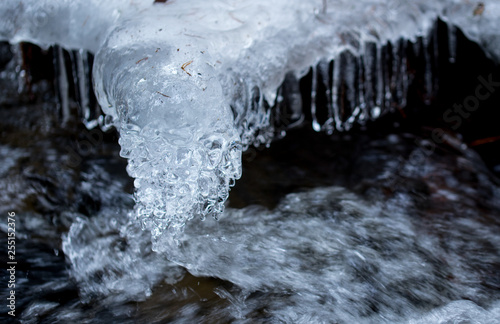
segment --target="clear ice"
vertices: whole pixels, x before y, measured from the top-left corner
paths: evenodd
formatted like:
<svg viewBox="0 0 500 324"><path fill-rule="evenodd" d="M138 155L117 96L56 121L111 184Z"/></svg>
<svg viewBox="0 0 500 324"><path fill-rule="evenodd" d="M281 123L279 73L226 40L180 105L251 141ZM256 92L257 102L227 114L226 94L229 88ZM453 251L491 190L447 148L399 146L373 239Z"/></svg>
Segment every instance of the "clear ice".
<svg viewBox="0 0 500 324"><path fill-rule="evenodd" d="M186 222L194 217L218 216L222 211L231 186L241 175L241 152L251 145L268 145L275 134L273 119L280 119L270 107L278 107L285 102L295 114L300 111L301 101L297 96L297 80L313 67L312 112L314 129L327 131L348 129L354 120L362 121L379 116L390 91L389 84L394 81L400 85L395 94L404 105L405 90L404 73L397 69L405 61L394 64L395 80L386 80L376 60L381 60L380 47L384 42L424 35L438 16L463 29L468 36L484 46L491 56L500 57L500 42L496 27L500 12L500 3L492 0L483 2L486 9L478 14L476 4L460 0L437 1L366 0L354 2L341 0L321 1L169 1L155 4L143 1L23 1L7 0L1 4L0 38L12 42L29 41L44 47L57 43L66 48L87 50L97 54L94 66L94 88L108 125L114 125L120 132L121 155L129 160L128 173L136 179L136 206L133 218L156 237L165 231L179 234ZM357 62L353 55L345 55L335 61L333 84L341 77L350 85L357 81L352 64L363 64L367 82L365 94L347 93L348 100L354 104L347 116L341 116L336 100L339 95L335 84L328 94L329 116L319 122L315 108L316 79L327 83L328 62L346 50L356 55L365 53L363 62ZM288 83L292 93L284 97L281 92ZM63 79L59 87L65 89Z"/></svg>

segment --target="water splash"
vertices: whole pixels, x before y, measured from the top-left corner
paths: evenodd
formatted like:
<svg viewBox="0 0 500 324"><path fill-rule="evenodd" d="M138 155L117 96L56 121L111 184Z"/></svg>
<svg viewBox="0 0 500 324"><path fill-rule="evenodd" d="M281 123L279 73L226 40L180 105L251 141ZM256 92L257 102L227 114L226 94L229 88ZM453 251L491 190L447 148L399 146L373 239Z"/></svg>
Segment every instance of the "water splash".
<svg viewBox="0 0 500 324"><path fill-rule="evenodd" d="M230 316L236 319L259 319L259 314L288 323L312 321L316 322L367 323L383 319L389 322L404 322L408 320L418 323L428 320L437 324L441 319L467 318L476 323L487 323L498 310L498 305L493 303L499 296L495 287L499 276L488 277L498 260L499 237L494 226L482 224L482 216L467 208L465 215L429 222L419 215L411 196L400 194L388 200L375 203L340 187L329 187L286 196L274 210L253 206L238 210L228 209L218 222L211 220L189 222L179 242L167 236L161 237L165 255L198 277L213 276L228 280L236 285L231 288L216 288L216 294L229 302L228 309ZM125 248L114 252L110 265L97 262L108 257L108 250L117 249L115 239L108 235L92 243L80 241L82 237L93 238L102 231L104 218L98 217L95 225L82 232L82 222L75 223L65 242L65 251L77 256L78 274L90 278L100 273L101 282L85 278L84 292L106 290L108 298L141 297L140 288L125 286L130 278L148 292L162 274L174 282L182 277L182 272L165 262L161 255L148 253L149 234L135 230L122 230ZM480 258L475 257L477 251L482 251ZM134 258L140 258L140 263L134 264ZM104 254L95 254L96 249Z"/></svg>
<svg viewBox="0 0 500 324"><path fill-rule="evenodd" d="M268 145L275 135L273 107L291 101L293 112L299 103L296 93L285 93L279 98L280 89L288 82L288 89L298 89L294 83L311 71L310 106L315 128L329 132L348 129L356 122L378 117L393 109L393 102L404 102L408 84L404 66L406 57L393 48L409 48L401 38L413 40L413 50L422 54L425 73L426 96L431 97L434 89L432 39L425 36L438 16L444 16L450 24L457 24L495 56L500 52L494 25L500 12L497 1L484 1L485 10L478 12L472 3L422 0L410 3L379 1L276 1L271 5L264 1L170 2L159 4L112 1L102 4L96 1L85 2L53 1L4 2L0 38L13 42L31 41L46 47L56 42L67 48L85 49L97 54L94 70L94 87L108 124L114 124L120 131L121 154L129 159L128 171L136 180L136 212L130 221L138 221L157 238L165 231L175 234L181 232L186 222L195 217L217 216L222 211L230 187L241 174L241 152L251 145ZM67 76L60 74L63 116L67 116L66 92ZM326 115L317 110L321 101L329 103ZM366 80L361 87L358 80Z"/></svg>

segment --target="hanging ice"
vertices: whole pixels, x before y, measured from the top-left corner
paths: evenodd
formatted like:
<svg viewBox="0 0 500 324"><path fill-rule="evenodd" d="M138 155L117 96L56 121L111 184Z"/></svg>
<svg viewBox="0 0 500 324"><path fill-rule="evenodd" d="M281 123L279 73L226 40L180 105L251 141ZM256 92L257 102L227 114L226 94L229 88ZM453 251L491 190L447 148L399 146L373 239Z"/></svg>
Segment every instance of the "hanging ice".
<svg viewBox="0 0 500 324"><path fill-rule="evenodd" d="M168 228L175 234L193 216L217 215L222 210L230 187L241 174L241 152L252 144L268 144L274 134L272 119L275 114L271 108L285 105L296 114L303 102L297 96L297 80L312 68L313 87L311 101L312 120L316 129L346 129L355 120L361 121L379 116L391 93L399 94L399 100L404 101L405 82L401 67L405 61L393 63L393 80L376 67L383 64L381 46L385 42L403 37L412 38L428 31L436 17L441 16L451 24L457 24L471 37L483 45L492 56L500 57L500 41L496 26L500 13L500 3L493 0L483 2L482 8L468 1L452 0L387 1L371 0L352 2L346 0L206 1L177 1L155 4L142 1L22 1L6 0L0 6L0 38L13 42L30 41L45 46L57 43L67 48L84 49L97 53L94 69L95 90L108 122L114 124L120 132L121 155L129 159L128 171L135 179L137 205L135 214L155 238ZM345 95L352 104L347 111L340 111L337 103L339 96L337 80L354 85L361 78L366 81L364 93L350 92ZM315 107L317 96L323 96L329 108L327 116L320 116ZM337 57L340 52L347 49L351 52ZM389 87L390 82L398 84L394 90ZM395 58L399 49L394 47Z"/></svg>

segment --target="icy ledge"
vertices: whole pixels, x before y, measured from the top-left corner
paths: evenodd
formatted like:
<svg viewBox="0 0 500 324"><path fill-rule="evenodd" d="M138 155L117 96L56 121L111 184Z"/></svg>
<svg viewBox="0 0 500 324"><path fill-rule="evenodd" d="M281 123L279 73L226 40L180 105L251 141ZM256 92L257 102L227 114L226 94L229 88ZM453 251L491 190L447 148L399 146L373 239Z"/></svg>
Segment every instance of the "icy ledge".
<svg viewBox="0 0 500 324"><path fill-rule="evenodd" d="M343 0L207 1L171 1L155 4L142 1L19 1L7 0L0 5L0 38L13 42L30 41L45 46L57 43L67 48L83 48L97 53L94 68L95 91L109 123L115 124L120 133L121 155L129 159L128 172L135 180L137 202L134 215L156 238L167 230L174 234L181 232L186 221L196 216L217 215L222 211L231 185L241 176L241 152L252 144L268 144L273 135L269 105L278 105L284 100L278 89L285 79L285 73L297 79L322 60L329 61L346 48L358 56L366 52L369 44L378 46L386 41L425 35L438 15L463 29L468 36L484 46L493 57L500 57L500 34L497 30L497 22L500 17L500 2L493 0L477 2L454 0L385 1L380 0L352 1ZM360 104L359 119L375 115L370 112L365 115ZM367 70L367 80L380 78ZM384 97L383 90L379 87L377 96Z"/></svg>

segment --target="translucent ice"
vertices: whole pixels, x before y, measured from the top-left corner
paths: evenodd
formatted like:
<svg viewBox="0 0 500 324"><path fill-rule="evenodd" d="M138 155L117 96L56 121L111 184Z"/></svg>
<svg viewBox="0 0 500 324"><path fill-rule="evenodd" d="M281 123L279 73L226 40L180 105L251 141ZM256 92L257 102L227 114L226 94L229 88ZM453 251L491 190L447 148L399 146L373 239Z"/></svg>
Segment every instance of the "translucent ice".
<svg viewBox="0 0 500 324"><path fill-rule="evenodd" d="M470 207L459 206L453 217L422 215L409 194L397 195L389 200L370 201L341 187L329 187L288 195L272 210L252 206L237 210L228 208L219 221L192 221L187 224L181 239L177 242L165 235L159 238L165 254L198 277L217 277L234 283L230 288L217 287L214 292L227 301L225 320L236 318L243 322L322 323L463 323L498 323L499 303L497 266L500 240L496 225L484 224L485 217ZM118 223L110 225L106 218L119 216L120 211L104 210L95 219L76 221L64 241L65 251L76 266L73 271L81 284L84 295L103 294L108 297L107 303L129 299L143 300L165 276L169 283L182 279L182 270L166 261L160 253L150 253L150 235L131 226L126 229L126 238L108 234L124 228ZM205 309L192 318L179 314L179 323L198 322L211 311ZM443 205L456 206L456 202L446 201ZM498 199L498 192L491 199Z"/></svg>
<svg viewBox="0 0 500 324"><path fill-rule="evenodd" d="M328 123L337 129L348 128L353 120L379 116L386 97L385 81L380 69L370 69L378 64L369 59L380 59L380 45L387 41L424 35L438 16L462 28L468 36L482 44L492 56L500 57L500 43L496 23L500 15L500 4L493 0L484 0L481 7L469 1L451 0L387 1L377 0L353 1L341 0L278 0L270 2L261 0L219 1L171 1L155 4L143 1L22 1L6 0L0 6L0 38L13 42L30 41L45 46L57 43L67 48L84 49L97 53L94 69L95 90L108 122L118 127L123 156L129 159L128 171L135 179L137 206L135 216L156 238L167 229L176 234L190 218L197 216L217 215L222 211L231 185L241 174L241 151L253 144L268 144L274 135L271 107L286 101L296 109L302 104L300 100L285 98L279 94L285 77L296 80L312 68L313 80L325 81L327 65L317 63L328 62L346 49L353 53L335 61L334 74L354 84L357 78L352 69L340 70L344 66L353 66L359 53L376 53L365 57L366 78L371 86L366 95L356 99L356 92L347 94L351 100L360 102L345 119L341 116L335 101L339 94L335 89L327 94L327 102L333 102ZM312 100L313 121L315 129L322 129ZM400 79L398 92L404 93L404 80ZM427 78L427 85L432 88L432 80Z"/></svg>

